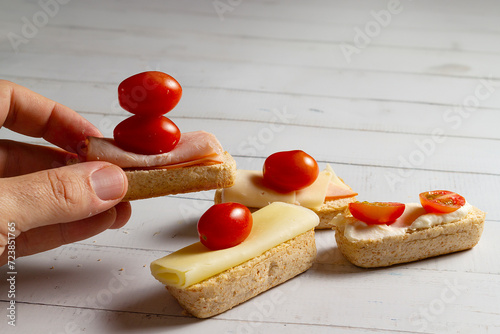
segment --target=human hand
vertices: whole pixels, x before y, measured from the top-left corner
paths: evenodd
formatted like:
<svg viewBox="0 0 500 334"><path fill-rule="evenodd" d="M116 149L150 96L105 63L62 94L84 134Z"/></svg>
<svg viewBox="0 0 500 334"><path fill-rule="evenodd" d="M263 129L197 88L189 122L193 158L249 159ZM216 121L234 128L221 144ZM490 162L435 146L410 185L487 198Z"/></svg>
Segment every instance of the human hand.
<svg viewBox="0 0 500 334"><path fill-rule="evenodd" d="M68 159L76 157L76 152L87 136L103 136L94 126L77 113L69 108L50 100L23 87L8 81L0 80L0 126L28 136L43 138L60 148L27 144L8 140L0 140L0 265L7 263L7 251L4 251L9 239L9 226L14 226L16 258L41 252L66 244L86 239L109 228L121 228L130 218L131 210L129 202L120 202L127 190L127 179L122 169L107 162L88 162L65 166Z"/></svg>

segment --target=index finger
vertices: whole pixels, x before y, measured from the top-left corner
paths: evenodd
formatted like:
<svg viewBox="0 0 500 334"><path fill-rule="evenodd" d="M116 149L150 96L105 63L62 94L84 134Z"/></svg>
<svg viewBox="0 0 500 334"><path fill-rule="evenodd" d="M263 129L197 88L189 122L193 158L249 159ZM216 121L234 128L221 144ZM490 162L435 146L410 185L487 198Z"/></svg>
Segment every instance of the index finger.
<svg viewBox="0 0 500 334"><path fill-rule="evenodd" d="M16 132L29 136L43 138L49 142L71 152L77 152L79 146L83 143L87 136L96 136L101 137L102 135L97 128L84 118L73 110L32 91L27 88L5 80L0 80L0 126L4 126Z"/></svg>

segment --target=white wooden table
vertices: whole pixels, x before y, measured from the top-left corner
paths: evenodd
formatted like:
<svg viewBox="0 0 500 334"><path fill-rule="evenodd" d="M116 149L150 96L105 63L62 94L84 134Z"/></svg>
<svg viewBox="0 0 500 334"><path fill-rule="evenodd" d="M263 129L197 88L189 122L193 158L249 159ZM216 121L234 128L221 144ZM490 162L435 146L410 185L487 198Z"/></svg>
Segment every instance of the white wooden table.
<svg viewBox="0 0 500 334"><path fill-rule="evenodd" d="M500 333L500 60L499 1L359 1L209 0L203 1L3 0L0 4L0 77L20 84L71 107L93 122L108 137L114 126L128 115L117 106L116 85L129 75L148 70L161 70L176 77L185 90L179 106L168 115L183 131L204 130L215 133L225 148L234 156L241 169L260 169L266 156L279 150L302 149L315 157L322 166L329 162L340 176L359 193L359 200L414 202L421 191L443 188L456 191L488 214L481 242L472 250L385 269L363 270L348 263L336 248L333 231L317 232L318 259L314 267L304 274L225 313L203 321L188 316L149 271L149 262L196 240L195 221L212 203L213 191L133 202L133 216L124 228L17 261L16 291L17 327L8 326L7 268L0 268L0 333L240 333ZM35 143L43 142L1 129L0 137Z"/></svg>

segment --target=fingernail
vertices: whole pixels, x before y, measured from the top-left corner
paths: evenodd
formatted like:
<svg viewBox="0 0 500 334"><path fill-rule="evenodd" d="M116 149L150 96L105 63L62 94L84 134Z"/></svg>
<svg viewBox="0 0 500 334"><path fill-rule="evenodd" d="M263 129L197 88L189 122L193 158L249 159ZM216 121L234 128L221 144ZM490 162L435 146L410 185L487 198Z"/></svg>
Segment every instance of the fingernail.
<svg viewBox="0 0 500 334"><path fill-rule="evenodd" d="M122 171L119 167L115 166L110 166L98 170L91 174L90 179L92 187L97 196L102 200L114 200L120 198L124 193L125 181L124 176Z"/></svg>

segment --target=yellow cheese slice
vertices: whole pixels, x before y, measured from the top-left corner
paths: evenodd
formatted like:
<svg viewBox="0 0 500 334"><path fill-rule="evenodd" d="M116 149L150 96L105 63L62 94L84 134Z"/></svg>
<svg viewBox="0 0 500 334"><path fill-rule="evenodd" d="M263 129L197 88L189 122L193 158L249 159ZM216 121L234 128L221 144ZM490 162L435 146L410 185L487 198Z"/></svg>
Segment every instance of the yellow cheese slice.
<svg viewBox="0 0 500 334"><path fill-rule="evenodd" d="M168 255L151 263L151 273L158 280L164 284L181 288L185 288L258 256L270 249L299 235L317 226L319 222L318 216L312 211L303 207L279 202L275 202L253 213L253 225L251 233L245 241L235 247L219 250L210 250L198 242Z"/></svg>
<svg viewBox="0 0 500 334"><path fill-rule="evenodd" d="M241 170L237 169L236 174L235 181L233 186L223 189L222 198L222 202L234 202L242 204L248 207L261 208L273 202L295 203L295 192L285 193L277 192L265 186L262 181L262 171Z"/></svg>
<svg viewBox="0 0 500 334"><path fill-rule="evenodd" d="M235 181L233 186L222 189L222 202L236 202L244 205L248 207L261 208L273 202L281 202L300 205L312 209L317 209L323 204L331 177L335 174L328 164L326 169L319 173L318 177L313 184L299 191L294 191L286 193L277 192L265 186L262 181L262 171L237 170Z"/></svg>

